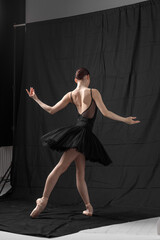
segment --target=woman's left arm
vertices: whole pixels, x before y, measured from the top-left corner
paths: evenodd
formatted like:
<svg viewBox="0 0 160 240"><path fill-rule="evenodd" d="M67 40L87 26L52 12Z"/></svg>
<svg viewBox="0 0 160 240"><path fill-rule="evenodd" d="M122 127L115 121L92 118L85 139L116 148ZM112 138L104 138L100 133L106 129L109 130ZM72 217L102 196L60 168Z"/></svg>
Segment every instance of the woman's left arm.
<svg viewBox="0 0 160 240"><path fill-rule="evenodd" d="M39 99L35 93L34 89L32 88L30 88L30 92L26 89L27 92L29 96L35 100L44 110L51 114L53 114L59 111L68 105L68 103L72 102L71 101L70 97L69 92L63 96L63 98L53 106L50 106L44 103Z"/></svg>

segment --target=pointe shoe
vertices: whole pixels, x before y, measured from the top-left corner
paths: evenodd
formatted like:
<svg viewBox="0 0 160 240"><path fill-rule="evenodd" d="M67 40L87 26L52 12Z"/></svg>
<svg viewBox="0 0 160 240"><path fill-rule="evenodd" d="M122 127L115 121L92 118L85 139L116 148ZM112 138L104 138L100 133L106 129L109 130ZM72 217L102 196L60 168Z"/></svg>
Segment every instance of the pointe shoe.
<svg viewBox="0 0 160 240"><path fill-rule="evenodd" d="M85 204L85 205L87 209L83 211L83 214L88 216L92 216L93 214L93 208L91 204L89 203L87 204Z"/></svg>
<svg viewBox="0 0 160 240"><path fill-rule="evenodd" d="M35 208L33 210L30 215L30 217L35 218L36 217L43 211L47 204L48 200L48 198L44 197L40 198L39 197L36 201L36 205L37 204Z"/></svg>

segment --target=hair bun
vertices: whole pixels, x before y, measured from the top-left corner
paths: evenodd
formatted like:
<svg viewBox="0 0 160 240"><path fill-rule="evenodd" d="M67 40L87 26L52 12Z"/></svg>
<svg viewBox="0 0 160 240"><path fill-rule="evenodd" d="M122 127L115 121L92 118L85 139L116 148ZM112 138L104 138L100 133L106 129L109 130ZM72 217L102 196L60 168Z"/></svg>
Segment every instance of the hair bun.
<svg viewBox="0 0 160 240"><path fill-rule="evenodd" d="M83 80L83 77L86 75L90 74L88 70L87 69L82 67L83 68L80 68L77 70L75 74L75 78L77 78L79 80Z"/></svg>

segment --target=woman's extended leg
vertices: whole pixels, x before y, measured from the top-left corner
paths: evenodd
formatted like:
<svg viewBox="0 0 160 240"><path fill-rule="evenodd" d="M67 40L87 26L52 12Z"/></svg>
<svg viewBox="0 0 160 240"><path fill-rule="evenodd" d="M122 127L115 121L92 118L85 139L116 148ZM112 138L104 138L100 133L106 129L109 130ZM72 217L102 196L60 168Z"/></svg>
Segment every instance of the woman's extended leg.
<svg viewBox="0 0 160 240"><path fill-rule="evenodd" d="M65 172L73 161L75 160L78 155L78 152L76 151L77 150L72 148L64 152L60 160L53 170L52 171L48 176L46 180L46 181L43 193L43 197L49 198L50 195L57 181L61 174Z"/></svg>
<svg viewBox="0 0 160 240"><path fill-rule="evenodd" d="M71 148L66 151L65 151L61 157L59 162L58 163L51 172L48 176L46 180L44 189L42 198L37 199L36 201L37 205L30 215L31 217L35 217L37 216L43 211L47 204L48 200L49 197L57 181L61 174L65 172L72 162L73 161L75 160L79 153L73 148Z"/></svg>
<svg viewBox="0 0 160 240"><path fill-rule="evenodd" d="M78 191L83 200L83 201L86 206L86 210L82 212L84 213L83 214L92 216L91 215L93 214L93 208L90 202L87 186L85 179L85 156L81 153L79 153L79 154L75 160L76 168L76 183Z"/></svg>

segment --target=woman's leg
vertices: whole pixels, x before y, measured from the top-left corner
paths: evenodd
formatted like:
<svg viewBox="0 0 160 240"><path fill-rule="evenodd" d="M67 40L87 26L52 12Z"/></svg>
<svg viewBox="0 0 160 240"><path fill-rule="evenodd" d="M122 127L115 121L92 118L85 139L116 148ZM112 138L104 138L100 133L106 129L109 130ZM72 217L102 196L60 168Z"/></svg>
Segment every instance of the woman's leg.
<svg viewBox="0 0 160 240"><path fill-rule="evenodd" d="M43 193L43 197L49 198L50 195L57 181L61 174L65 172L78 155L78 152L73 148L70 149L64 152L59 162L58 163L47 177Z"/></svg>
<svg viewBox="0 0 160 240"><path fill-rule="evenodd" d="M83 200L83 201L87 208L87 211L83 211L84 214L89 215L91 215L87 213L93 213L93 207L89 204L87 204L91 202L90 201L88 191L87 185L85 179L85 158L84 154L80 153L79 154L75 160L76 168L76 183L78 191Z"/></svg>
<svg viewBox="0 0 160 240"><path fill-rule="evenodd" d="M35 209L31 212L30 216L34 218L35 217L36 217L43 211L47 204L48 200L49 197L57 181L61 174L65 172L72 162L73 161L75 160L79 153L73 148L71 148L66 151L65 151L61 157L59 162L58 163L51 172L48 176L46 180L44 189L42 198L37 199L36 201L37 205Z"/></svg>

